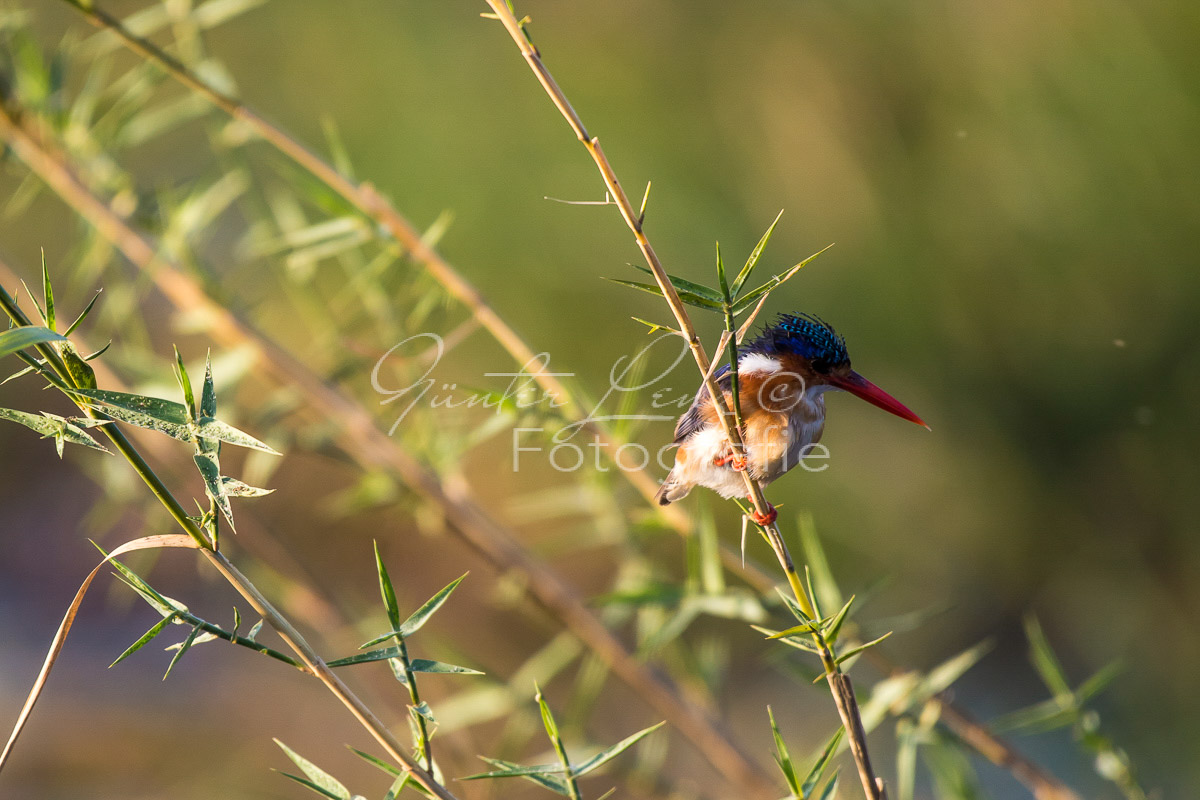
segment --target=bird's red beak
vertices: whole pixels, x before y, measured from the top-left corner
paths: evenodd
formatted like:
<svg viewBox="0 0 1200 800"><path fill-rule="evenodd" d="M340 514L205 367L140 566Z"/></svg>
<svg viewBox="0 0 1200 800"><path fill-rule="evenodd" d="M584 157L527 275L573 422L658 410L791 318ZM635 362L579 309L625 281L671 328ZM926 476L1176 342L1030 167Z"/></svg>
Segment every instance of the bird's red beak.
<svg viewBox="0 0 1200 800"><path fill-rule="evenodd" d="M831 375L825 379L836 388L844 390L888 412L929 429L928 425L909 409L883 390L856 372L851 371L848 376L842 377Z"/></svg>

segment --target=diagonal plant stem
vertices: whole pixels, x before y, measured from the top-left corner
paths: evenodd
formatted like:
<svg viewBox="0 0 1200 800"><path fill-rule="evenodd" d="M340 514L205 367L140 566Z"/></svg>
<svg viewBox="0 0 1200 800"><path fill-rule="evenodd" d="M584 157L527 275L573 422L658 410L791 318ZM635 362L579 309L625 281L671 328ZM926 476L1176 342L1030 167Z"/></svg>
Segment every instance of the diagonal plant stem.
<svg viewBox="0 0 1200 800"><path fill-rule="evenodd" d="M455 796L439 784L413 760L383 722L333 672L286 617L282 615L250 580L244 575L220 552L214 549L206 534L191 517L131 442L115 424L98 426L187 535L195 541L200 551L221 574L266 621L297 654L307 670L319 679L351 712L385 750L431 794L443 800L455 800ZM80 388L52 346L40 345L36 348L59 381L71 387ZM32 324L4 289L0 286L0 305L15 325L26 326ZM106 416L74 395L68 395L89 418L107 421Z"/></svg>
<svg viewBox="0 0 1200 800"><path fill-rule="evenodd" d="M726 434L736 452L745 452L740 429L727 408L723 394L713 376L707 354L686 309L643 230L641 216L631 204L597 138L589 134L581 119L542 61L539 53L504 0L486 0L517 45L522 55L553 102L592 157L625 222L630 229L687 341ZM827 680L844 725L866 797L875 800L887 797L883 781L875 776L870 760L860 713L849 677L840 671L832 653L821 638L816 636ZM811 618L816 617L777 524L773 522L762 527L783 569L800 608ZM747 471L742 471L747 492L758 514L765 515L770 507L759 484Z"/></svg>
<svg viewBox="0 0 1200 800"><path fill-rule="evenodd" d="M558 575L525 550L515 535L480 508L461 484L448 485L382 431L363 407L329 384L280 345L213 300L180 266L156 251L153 245L84 185L65 162L64 157L30 131L7 109L0 105L0 140L84 219L154 281L167 299L180 310L203 312L213 338L225 347L241 347L254 355L266 374L279 383L295 387L323 419L338 420L337 443L362 469L391 472L442 510L452 530L499 571L514 571L525 576L533 599L559 620L621 678L696 746L730 783L766 797L774 792L771 782L760 767L734 744L711 714L688 701L670 680L655 672L635 656Z"/></svg>
<svg viewBox="0 0 1200 800"><path fill-rule="evenodd" d="M213 89L178 61L152 43L131 33L115 18L85 0L64 0L99 29L109 31L129 50L154 63L175 79L254 131L263 140L342 196L346 201L383 226L444 289L466 307L475 323L482 325L519 365L537 357L521 336L496 313L473 285L420 236L415 226L368 183L354 182L242 101ZM940 702L949 712L941 720L989 761L1013 773L1039 800L1078 797L1058 779L1024 757L1011 746L958 708L944 692ZM586 431L604 442L603 452L610 457L625 442L611 432L603 422L585 417L569 389L550 373L540 369L532 376L548 394L565 403L560 409L572 422L582 422ZM734 548L722 543L720 554L725 566L761 591L771 591L776 581L752 561L745 560ZM619 470L648 501L652 501L659 485L645 470ZM657 509L673 529L686 538L692 534L692 521L676 506Z"/></svg>
<svg viewBox="0 0 1200 800"><path fill-rule="evenodd" d="M149 41L130 32L115 18L88 2L81 0L62 0L75 8L96 27L109 32L131 51L155 64L173 78L252 130L263 141L307 171L353 206L384 228L446 291L466 308L472 316L519 365L535 362L538 356L519 334L490 305L478 290L422 237L415 226L369 183L355 182L243 102L211 87L176 59ZM610 460L625 442L602 423L587 416L572 391L551 372L537 369L531 376L546 393L562 402L559 412L605 444L601 449ZM652 501L659 485L647 471L619 469L647 501ZM691 520L680 510L668 507L660 510L672 527L686 537L692 531ZM729 568L736 570L740 563L738 554L724 547L721 557Z"/></svg>

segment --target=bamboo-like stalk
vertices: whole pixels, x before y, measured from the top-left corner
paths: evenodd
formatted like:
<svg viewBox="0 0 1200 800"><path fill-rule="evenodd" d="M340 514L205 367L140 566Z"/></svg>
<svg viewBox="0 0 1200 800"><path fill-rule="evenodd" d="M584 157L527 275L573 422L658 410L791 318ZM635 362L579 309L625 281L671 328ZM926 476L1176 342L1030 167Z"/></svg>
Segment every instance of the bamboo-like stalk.
<svg viewBox="0 0 1200 800"><path fill-rule="evenodd" d="M740 430L728 408L710 367L711 363L686 309L643 230L641 217L631 204L597 138L589 134L581 119L543 62L537 49L525 34L521 24L503 0L486 0L513 40L544 89L593 159L610 194L631 231L689 346L727 437L737 452L744 452L744 444ZM875 776L870 760L860 713L849 677L841 673L828 646L817 636L827 680L844 727L866 797L875 800L887 798L883 782ZM816 616L798 575L791 556L775 521L762 527L784 571L798 604L809 617ZM770 507L759 484L747 471L742 471L748 495L759 515L766 515Z"/></svg>
<svg viewBox="0 0 1200 800"><path fill-rule="evenodd" d="M397 474L411 488L442 509L453 531L500 571L514 571L526 576L532 597L563 624L697 748L730 783L756 795L769 796L775 791L762 769L733 743L710 714L687 700L673 683L650 670L608 629L561 578L525 550L515 536L481 509L461 486L444 487L440 479L383 432L360 405L329 384L275 342L208 297L195 280L156 249L84 185L52 147L36 137L0 105L0 140L131 262L150 277L171 303L181 310L203 311L213 338L225 347L241 347L254 354L263 372L281 384L295 387L322 418L341 421L336 435L339 445L361 468Z"/></svg>
<svg viewBox="0 0 1200 800"><path fill-rule="evenodd" d="M219 572L298 655L305 668L326 686L388 753L429 793L443 800L456 800L455 796L439 784L408 755L404 747L366 704L362 702L330 668L286 617L280 613L259 589L228 560L224 554L214 549L206 534L195 522L118 426L104 425L98 428L126 460L185 533L195 541L199 550ZM37 349L58 378L68 385L79 388L51 345L38 345ZM16 325L31 324L6 291L0 288L0 306ZM92 405L68 395L84 414L93 419L104 420L109 419Z"/></svg>
<svg viewBox="0 0 1200 800"><path fill-rule="evenodd" d="M308 171L365 214L382 224L430 273L519 364L527 363L535 355L523 338L496 313L472 284L419 235L415 226L368 183L355 183L243 102L211 88L179 62L148 41L129 32L119 20L83 0L64 0L100 29L110 31L126 48L159 66L175 80L204 97L226 113L248 126L264 141ZM939 698L943 707L951 712L940 719L974 749L997 766L1011 771L1040 800L1062 798L1080 800L1070 788L1016 751L1013 746L974 721L944 693ZM770 591L776 581L751 560L744 560L736 550L722 544L720 554L724 565L761 591ZM546 392L566 403L560 410L574 422L584 421L579 405L565 385L543 370L532 376ZM611 456L624 443L601 422L586 420L584 429L604 443L603 452ZM658 487L656 481L644 470L619 470L648 501L652 501ZM658 509L670 526L685 538L692 533L692 522L681 510L674 506Z"/></svg>

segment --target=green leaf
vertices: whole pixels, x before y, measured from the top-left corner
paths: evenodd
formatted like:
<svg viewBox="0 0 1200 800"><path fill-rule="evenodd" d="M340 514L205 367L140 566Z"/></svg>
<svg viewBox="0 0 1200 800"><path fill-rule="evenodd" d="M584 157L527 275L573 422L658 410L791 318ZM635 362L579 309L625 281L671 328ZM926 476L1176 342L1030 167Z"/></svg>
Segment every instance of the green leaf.
<svg viewBox="0 0 1200 800"><path fill-rule="evenodd" d="M821 603L830 608L842 606L845 599L834 577L811 515L806 513L799 517L799 531L806 564L811 571L814 585Z"/></svg>
<svg viewBox="0 0 1200 800"><path fill-rule="evenodd" d="M767 706L771 729L776 749L775 760L784 775L785 780L793 797L802 797L801 786L785 742L779 730L770 705Z"/></svg>
<svg viewBox="0 0 1200 800"><path fill-rule="evenodd" d="M465 573L447 585L428 600L402 623L397 629L398 635L402 638L408 638L418 631L445 602L458 585L470 573Z"/></svg>
<svg viewBox="0 0 1200 800"><path fill-rule="evenodd" d="M687 280L680 277L668 274L667 276L678 293L685 292L718 304L722 303L724 298L721 293L714 289L705 285ZM642 272L654 278L654 273L651 269L637 265L631 265ZM657 286L657 279L653 285Z"/></svg>
<svg viewBox="0 0 1200 800"><path fill-rule="evenodd" d="M1025 734L1033 734L1046 732L1067 726L1075 722L1079 715L1078 709L1073 706L1064 706L1056 699L1052 698L1031 706L997 717L988 725L989 729L998 734L1018 732Z"/></svg>
<svg viewBox="0 0 1200 800"><path fill-rule="evenodd" d="M771 638L776 638L783 643L801 650L812 653L819 653L820 651L812 644L799 637L786 637L782 638L775 635L779 632L757 625L752 625L751 627Z"/></svg>
<svg viewBox="0 0 1200 800"><path fill-rule="evenodd" d="M211 353L206 354L205 371L200 408L200 416L204 418L215 418L217 408L211 362Z"/></svg>
<svg viewBox="0 0 1200 800"><path fill-rule="evenodd" d="M539 687L535 683L535 699L538 704L545 729L548 736L552 741L557 742L560 740L559 730L555 719ZM566 769L566 765L564 765L564 770Z"/></svg>
<svg viewBox="0 0 1200 800"><path fill-rule="evenodd" d="M721 303L717 300L712 300L700 295L682 289L676 284L676 290L680 300L689 305L718 311L722 309ZM605 280L660 296L664 296L660 287L655 284L649 284L610 278L603 278Z"/></svg>
<svg viewBox="0 0 1200 800"><path fill-rule="evenodd" d="M948 688L981 659L993 646L991 640L986 640L951 658L929 671L914 691L915 702L923 702Z"/></svg>
<svg viewBox="0 0 1200 800"><path fill-rule="evenodd" d="M732 298L729 285L727 280L725 268L721 254L719 242L716 242L716 267L723 301L726 305L732 302Z"/></svg>
<svg viewBox="0 0 1200 800"><path fill-rule="evenodd" d="M832 800L836 797L840 778L840 770L835 770L832 776L817 800Z"/></svg>
<svg viewBox="0 0 1200 800"><path fill-rule="evenodd" d="M754 305L762 295L766 294L789 280L801 269L832 246L831 244L780 274L738 299L735 304L733 310L735 314L746 310Z"/></svg>
<svg viewBox="0 0 1200 800"><path fill-rule="evenodd" d="M131 645L108 666L111 668L115 666L148 643L164 630L167 626L175 621L176 616L173 612L165 616L141 637Z"/></svg>
<svg viewBox="0 0 1200 800"><path fill-rule="evenodd" d="M400 647L391 647L370 651L327 662L327 666L334 668L378 661L401 658L402 654ZM468 668L442 662L425 659L415 659L410 662L410 669L414 672L442 674L462 674L479 675L484 673Z"/></svg>
<svg viewBox="0 0 1200 800"><path fill-rule="evenodd" d="M346 798L325 788L313 781L285 772L280 772L281 775L294 781L320 795L333 800L346 800Z"/></svg>
<svg viewBox="0 0 1200 800"><path fill-rule="evenodd" d="M274 739L275 743L280 747L294 764L301 769L308 778L311 784L294 776L288 776L309 786L315 790L337 800L352 800L351 794L346 787L323 770L294 751L278 739Z"/></svg>
<svg viewBox="0 0 1200 800"><path fill-rule="evenodd" d="M35 326L23 326L0 332L0 358L24 349L29 348L42 343L66 341L64 337L45 327Z"/></svg>
<svg viewBox="0 0 1200 800"><path fill-rule="evenodd" d="M839 727L827 743L821 754L816 760L803 781L801 788L801 797L808 799L832 761L837 751L844 733L844 727Z"/></svg>
<svg viewBox="0 0 1200 800"><path fill-rule="evenodd" d="M857 655L869 648L881 642L891 636L891 632L889 632L871 641L853 648L845 652L836 658L835 663L840 664Z"/></svg>
<svg viewBox="0 0 1200 800"><path fill-rule="evenodd" d="M601 752L585 762L573 768L573 774L578 777L585 775L599 768L619 755L645 737L662 727L665 721L649 727L629 736Z"/></svg>
<svg viewBox="0 0 1200 800"><path fill-rule="evenodd" d="M221 421L203 418L197 426L192 423L185 405L163 399L128 393L94 389L74 389L70 392L94 401L104 406L105 413L114 418L136 426L159 431L182 441L191 441L193 436L220 440L235 445L255 449L275 455L281 454L247 434Z"/></svg>
<svg viewBox="0 0 1200 800"><path fill-rule="evenodd" d="M767 636L768 640L784 639L783 638L810 634L822 630L821 621L814 621L780 631Z"/></svg>
<svg viewBox="0 0 1200 800"><path fill-rule="evenodd" d="M751 253L746 263L736 277L731 290L732 295L736 297L755 267L784 211L781 210Z"/></svg>
<svg viewBox="0 0 1200 800"><path fill-rule="evenodd" d="M178 348L174 348L175 357L174 372L182 391L189 420L198 420L199 416L190 379Z"/></svg>
<svg viewBox="0 0 1200 800"><path fill-rule="evenodd" d="M659 331L681 335L680 330L649 321L633 316L632 319L648 327L647 335L651 335Z"/></svg>
<svg viewBox="0 0 1200 800"><path fill-rule="evenodd" d="M353 747L349 745L349 749L363 760L384 772L395 777L406 773L402 770L383 760L375 756Z"/></svg>
<svg viewBox="0 0 1200 800"><path fill-rule="evenodd" d="M1046 685L1055 697L1064 698L1072 695L1065 673L1046 637L1037 619L1031 615L1025 618L1025 631L1030 644L1030 656L1032 663Z"/></svg>
<svg viewBox="0 0 1200 800"><path fill-rule="evenodd" d="M397 598L387 570L382 560L377 541L374 541L374 550L380 587L382 598L388 618L394 631L398 631L401 625ZM384 639L391 638L397 634L389 633ZM378 643L381 639L372 642L371 644ZM363 647L372 646L368 644Z"/></svg>
<svg viewBox="0 0 1200 800"><path fill-rule="evenodd" d="M823 635L828 644L832 645L836 642L840 634L841 630L850 608L856 598L853 594L824 630Z"/></svg>
<svg viewBox="0 0 1200 800"><path fill-rule="evenodd" d="M896 730L897 747L896 762L896 780L898 800L913 800L915 790L916 772L916 762L920 735L917 727L910 718L902 718L897 721Z"/></svg>
<svg viewBox="0 0 1200 800"><path fill-rule="evenodd" d="M201 626L196 623L192 628L186 639L178 648L168 666L162 680L166 680L170 673L178 662L196 641L198 636L201 631Z"/></svg>
<svg viewBox="0 0 1200 800"><path fill-rule="evenodd" d="M250 486L239 480L226 476L221 476L221 480L224 493L227 497L259 497L268 495L273 493L276 489L267 489Z"/></svg>
<svg viewBox="0 0 1200 800"><path fill-rule="evenodd" d="M69 419L46 412L37 415L13 409L0 408L0 419L14 422L41 434L45 438L54 438L59 449L59 455L62 455L61 449L63 442L75 444L108 453L111 452L84 431L82 427L95 427L106 422L99 420L92 420L87 418Z"/></svg>
<svg viewBox="0 0 1200 800"><path fill-rule="evenodd" d="M202 419L197 429L198 437L216 439L233 445L261 451L273 455L281 455L280 453L264 443L236 428L221 421L213 419Z"/></svg>
<svg viewBox="0 0 1200 800"><path fill-rule="evenodd" d="M56 330L56 324L54 298L51 282L46 264L44 248L41 252L41 261L45 310L45 315L46 327L53 331Z"/></svg>
<svg viewBox="0 0 1200 800"><path fill-rule="evenodd" d="M570 794L566 781L554 773L561 773L564 769L557 764L534 767L524 767L515 763L497 759L481 757L483 761L494 767L499 768L495 771L468 776L459 780L474 780L488 778L522 777L569 798Z"/></svg>
<svg viewBox="0 0 1200 800"><path fill-rule="evenodd" d="M195 453L192 458L204 481L206 494L219 509L228 521L231 528L236 531L232 510L229 500L225 493L219 463L215 454L211 453Z"/></svg>
<svg viewBox="0 0 1200 800"><path fill-rule="evenodd" d="M69 337L86 318L93 309L100 296L102 289L96 292L84 309L65 331L63 335Z"/></svg>
<svg viewBox="0 0 1200 800"><path fill-rule="evenodd" d="M395 800L410 781L412 777L411 773L404 772L396 778L385 794L383 800Z"/></svg>
<svg viewBox="0 0 1200 800"><path fill-rule="evenodd" d="M1075 694L1077 704L1082 705L1105 688L1118 676L1124 671L1124 665L1122 661L1116 660L1103 667L1076 689Z"/></svg>

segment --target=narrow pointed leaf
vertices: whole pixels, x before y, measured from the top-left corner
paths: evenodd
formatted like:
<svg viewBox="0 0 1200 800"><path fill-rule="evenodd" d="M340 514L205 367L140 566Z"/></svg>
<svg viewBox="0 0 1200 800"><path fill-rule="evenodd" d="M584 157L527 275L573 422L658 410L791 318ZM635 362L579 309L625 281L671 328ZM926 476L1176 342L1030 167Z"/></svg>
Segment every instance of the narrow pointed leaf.
<svg viewBox="0 0 1200 800"><path fill-rule="evenodd" d="M832 645L836 642L840 634L843 625L851 606L856 598L852 595L825 629L823 635L828 644Z"/></svg>
<svg viewBox="0 0 1200 800"><path fill-rule="evenodd" d="M751 253L745 264L736 277L731 288L731 294L736 297L754 269L784 211L781 210Z"/></svg>
<svg viewBox="0 0 1200 800"><path fill-rule="evenodd" d="M69 337L87 317L93 309L100 296L102 290L98 290L93 297L74 321L70 325L63 335Z"/></svg>
<svg viewBox="0 0 1200 800"><path fill-rule="evenodd" d="M446 601L450 595L466 576L467 572L453 581L433 596L404 621L398 628L401 638L407 638L411 636L425 624L430 618Z"/></svg>
<svg viewBox="0 0 1200 800"><path fill-rule="evenodd" d="M836 658L836 663L840 664L853 657L861 653L867 649L883 641L891 636L891 632L889 632L869 642L850 649Z"/></svg>
<svg viewBox="0 0 1200 800"><path fill-rule="evenodd" d="M96 441L72 420L44 412L39 415L12 409L0 408L0 419L11 421L38 432L44 437L54 437L59 444L64 441L104 452L111 452Z"/></svg>
<svg viewBox="0 0 1200 800"><path fill-rule="evenodd" d="M835 771L820 795L816 800L832 800L837 797L837 793L840 777L840 769Z"/></svg>
<svg viewBox="0 0 1200 800"><path fill-rule="evenodd" d="M197 432L200 437L216 439L233 445L261 451L273 455L282 455L269 446L246 433L219 420L203 418L198 427Z"/></svg>
<svg viewBox="0 0 1200 800"><path fill-rule="evenodd" d="M267 489L250 486L239 480L226 476L221 476L221 481L224 493L228 497L259 497L268 495L273 493L276 489Z"/></svg>
<svg viewBox="0 0 1200 800"><path fill-rule="evenodd" d="M485 673L472 669L439 661L424 659L414 659L410 661L409 668L412 672L439 674L456 674L481 675Z"/></svg>
<svg viewBox="0 0 1200 800"><path fill-rule="evenodd" d="M647 335L651 335L660 331L668 333L673 333L678 335L682 335L680 331L674 328L649 321L633 316L632 319L648 327Z"/></svg>
<svg viewBox="0 0 1200 800"><path fill-rule="evenodd" d="M331 791L325 788L313 781L285 772L280 772L281 775L292 780L318 794L332 800L350 800L350 794L344 796Z"/></svg>
<svg viewBox="0 0 1200 800"><path fill-rule="evenodd" d="M165 616L141 637L131 645L108 666L111 668L115 666L151 641L176 619L176 615L173 613Z"/></svg>
<svg viewBox="0 0 1200 800"><path fill-rule="evenodd" d="M573 768L573 774L577 777L583 776L599 768L631 747L643 738L656 731L664 725L665 721L649 727L629 736L601 752L585 762Z"/></svg>
<svg viewBox="0 0 1200 800"><path fill-rule="evenodd" d="M830 247L830 245L816 253L739 298L736 302L733 309L734 313L741 313L755 304L761 296L768 293L792 278L797 272Z"/></svg>
<svg viewBox="0 0 1200 800"><path fill-rule="evenodd" d="M181 644L171 660L165 673L162 679L165 681L177 663L196 641L197 637L201 630L201 626L197 624L193 626L189 634L182 644Z"/></svg>
<svg viewBox="0 0 1200 800"><path fill-rule="evenodd" d="M398 631L401 626L397 599L392 582L383 562L377 542L373 543L381 594L387 615L394 631ZM386 638L392 638L390 633Z"/></svg>
<svg viewBox="0 0 1200 800"><path fill-rule="evenodd" d="M837 751L844 733L844 727L839 727L827 743L821 754L816 760L806 776L801 786L801 796L807 799L818 784L834 757Z"/></svg>
<svg viewBox="0 0 1200 800"><path fill-rule="evenodd" d="M681 278L677 276L668 274L667 276L678 293L685 292L718 304L722 303L724 298L720 292L708 286ZM654 278L654 274L651 269L637 265L632 265L638 270ZM657 280L654 285L657 285Z"/></svg>
<svg viewBox="0 0 1200 800"><path fill-rule="evenodd" d="M405 773L399 768L375 756L350 746L349 749L356 755L366 762L386 773L393 776L399 776Z"/></svg>
<svg viewBox="0 0 1200 800"><path fill-rule="evenodd" d="M524 778L564 796L570 797L570 792L564 779L554 773L562 773L562 767L558 764L535 767L526 767L504 760L481 757L483 761L498 769L492 772L478 774L466 777L459 780L474 780L488 778L520 777Z"/></svg>
<svg viewBox="0 0 1200 800"><path fill-rule="evenodd" d="M191 382L181 355L176 346L174 350L175 358L175 376L181 388L188 414L189 420L198 420L199 416L196 407L193 389Z"/></svg>
<svg viewBox="0 0 1200 800"><path fill-rule="evenodd" d="M45 314L46 326L51 330L56 330L56 323L53 289L46 264L44 248L41 254L41 261L45 310Z"/></svg>
<svg viewBox="0 0 1200 800"><path fill-rule="evenodd" d="M231 528L236 531L231 505L225 492L218 460L214 454L195 453L193 457L194 462L203 478L207 495L220 510L227 520Z"/></svg>
<svg viewBox="0 0 1200 800"><path fill-rule="evenodd" d="M0 332L0 358L41 343L66 341L64 337L44 327L36 326L24 326Z"/></svg>
<svg viewBox="0 0 1200 800"><path fill-rule="evenodd" d="M214 383L212 374L211 353L206 355L205 374L202 390L201 400L199 409L201 417L210 418L215 418L217 408Z"/></svg>
<svg viewBox="0 0 1200 800"><path fill-rule="evenodd" d="M776 750L775 759L793 796L801 797L801 785L796 773L787 747L779 730L771 708L768 704L768 712L771 728Z"/></svg>
<svg viewBox="0 0 1200 800"><path fill-rule="evenodd" d="M1105 688L1124 671L1124 664L1118 660L1110 663L1101 669L1079 686L1075 693L1077 704L1082 705Z"/></svg>
<svg viewBox="0 0 1200 800"><path fill-rule="evenodd" d="M1030 647L1030 659L1045 684L1056 697L1065 697L1072 694L1064 671L1048 641L1037 619L1030 615L1025 621L1025 628Z"/></svg>
<svg viewBox="0 0 1200 800"><path fill-rule="evenodd" d="M727 279L725 267L721 254L719 242L716 242L716 264L717 272L723 303L728 304L732 302L730 288Z"/></svg>
<svg viewBox="0 0 1200 800"><path fill-rule="evenodd" d="M721 310L721 305L719 301L713 300L682 289L676 286L676 291L682 301L687 304L712 310ZM660 287L656 284L649 284L619 279L605 278L605 280L631 288L657 295L661 297L663 293Z"/></svg>
<svg viewBox="0 0 1200 800"><path fill-rule="evenodd" d="M311 788L338 800L351 800L351 794L347 788L337 780L323 770L294 751L278 739L274 739L275 743L280 747L294 764L302 770L312 784Z"/></svg>
<svg viewBox="0 0 1200 800"><path fill-rule="evenodd" d="M803 639L799 637L787 637L777 639L787 645L812 653L818 653L819 651L816 647ZM757 625L750 626L771 638L775 638L776 631Z"/></svg>

